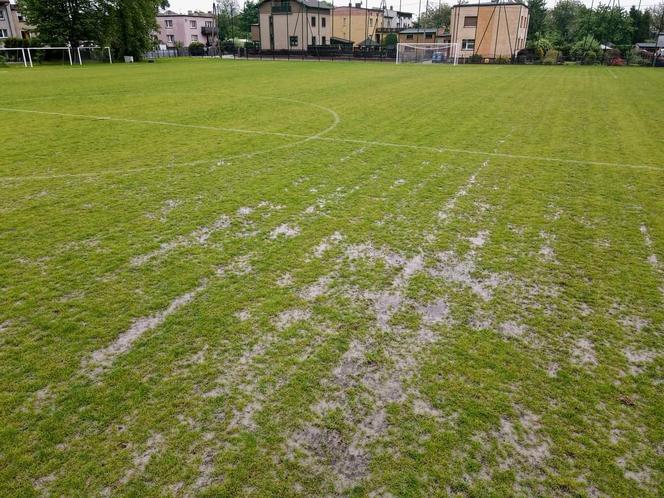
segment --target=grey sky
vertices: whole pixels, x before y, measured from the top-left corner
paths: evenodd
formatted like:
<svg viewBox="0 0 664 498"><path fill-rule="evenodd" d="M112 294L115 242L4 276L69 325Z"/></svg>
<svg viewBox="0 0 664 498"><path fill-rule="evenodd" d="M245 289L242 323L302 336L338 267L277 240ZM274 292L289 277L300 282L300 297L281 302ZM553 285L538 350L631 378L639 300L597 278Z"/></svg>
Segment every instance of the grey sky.
<svg viewBox="0 0 664 498"><path fill-rule="evenodd" d="M208 11L212 9L212 0L169 0L171 5L172 10L185 13L189 10L199 10ZM402 10L417 13L420 0L401 0L401 6ZM618 3L627 9L633 4L638 5L638 0L620 0ZM642 0L641 4L642 8L658 4L659 0ZM397 9L399 5L399 0L385 0L388 6L392 5ZM380 0L368 0L369 6L380 6ZM346 5L349 0L334 0L335 5ZM551 7L557 3L557 0L547 0L548 5ZM427 2L426 0L421 0L421 10L424 10ZM600 3L610 3L610 0L596 0L595 4ZM587 5L591 5L591 0L581 0ZM429 4L435 4L437 0L429 0ZM448 0L448 3L455 3L455 0ZM239 4L243 4L244 0L238 0ZM354 3L361 0L352 0Z"/></svg>

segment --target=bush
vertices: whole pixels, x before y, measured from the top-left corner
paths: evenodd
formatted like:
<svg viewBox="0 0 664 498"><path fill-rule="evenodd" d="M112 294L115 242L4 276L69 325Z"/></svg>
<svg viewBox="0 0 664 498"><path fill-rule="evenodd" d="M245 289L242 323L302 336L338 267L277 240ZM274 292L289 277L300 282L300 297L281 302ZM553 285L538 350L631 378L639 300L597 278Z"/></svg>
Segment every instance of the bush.
<svg viewBox="0 0 664 498"><path fill-rule="evenodd" d="M549 50L553 48L552 43L548 39L544 38L539 38L528 44L530 49L532 47L538 59L543 59L545 55Z"/></svg>
<svg viewBox="0 0 664 498"><path fill-rule="evenodd" d="M7 66L5 57L2 55L0 55L0 67L5 67Z"/></svg>
<svg viewBox="0 0 664 498"><path fill-rule="evenodd" d="M500 56L495 59L495 63L498 64L509 64L511 63L511 59L507 57L503 56Z"/></svg>
<svg viewBox="0 0 664 498"><path fill-rule="evenodd" d="M601 52L600 44L593 36L587 35L572 46L571 52L574 57L583 64L593 64L600 59L602 51Z"/></svg>
<svg viewBox="0 0 664 498"><path fill-rule="evenodd" d="M203 43L197 42L192 42L189 46L189 55L194 56L203 56L205 53L205 47Z"/></svg>
<svg viewBox="0 0 664 498"><path fill-rule="evenodd" d="M468 59L470 63L479 63L483 62L483 57L479 54L473 54Z"/></svg>
<svg viewBox="0 0 664 498"><path fill-rule="evenodd" d="M545 64L549 65L553 65L558 63L560 59L560 52L557 50L552 48L547 51L543 59L542 63Z"/></svg>

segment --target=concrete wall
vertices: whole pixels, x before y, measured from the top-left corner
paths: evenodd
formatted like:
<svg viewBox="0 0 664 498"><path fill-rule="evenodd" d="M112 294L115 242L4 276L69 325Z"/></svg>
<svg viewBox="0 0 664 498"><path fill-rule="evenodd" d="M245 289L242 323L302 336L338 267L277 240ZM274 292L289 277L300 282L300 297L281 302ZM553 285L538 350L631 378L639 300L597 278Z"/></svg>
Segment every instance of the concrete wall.
<svg viewBox="0 0 664 498"><path fill-rule="evenodd" d="M283 50L302 51L307 50L308 46L314 44L314 36L316 45L329 45L332 34L332 25L331 13L329 9L320 9L308 7L295 1L290 1L291 13L272 12L272 2L264 2L259 9L259 27L261 50ZM297 37L297 45L289 46L290 36Z"/></svg>
<svg viewBox="0 0 664 498"><path fill-rule="evenodd" d="M524 5L518 4L489 4L479 5L468 5L454 6L452 10L451 27L451 41L459 44L461 57L468 57L474 54L478 54L485 58L510 57L521 49L525 48L526 42L529 18L528 8ZM475 40L475 49L463 49L463 39ZM467 17L477 17L476 26L465 26Z"/></svg>
<svg viewBox="0 0 664 498"><path fill-rule="evenodd" d="M378 28L383 27L384 22L382 10L376 9L368 9L344 6L346 7L336 7L333 12L334 20L333 36L352 41L356 47L368 37L377 42L380 43L382 35L377 32Z"/></svg>
<svg viewBox="0 0 664 498"><path fill-rule="evenodd" d="M187 15L162 13L157 16L157 22L159 26L159 31L156 35L160 43L173 48L174 44L168 41L168 35L172 35L175 42L180 42L186 47L195 40L206 45L209 37L210 44L216 43L216 37L203 35L201 30L208 22L214 27L215 19L212 14L207 15L198 13ZM167 20L172 21L172 27L166 27ZM191 27L191 21L196 21L196 27Z"/></svg>

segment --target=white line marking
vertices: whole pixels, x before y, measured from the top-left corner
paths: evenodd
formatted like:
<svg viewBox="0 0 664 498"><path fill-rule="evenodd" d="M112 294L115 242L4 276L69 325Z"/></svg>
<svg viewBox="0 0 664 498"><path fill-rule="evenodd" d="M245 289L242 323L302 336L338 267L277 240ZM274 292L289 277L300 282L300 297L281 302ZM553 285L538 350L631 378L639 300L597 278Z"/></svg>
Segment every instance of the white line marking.
<svg viewBox="0 0 664 498"><path fill-rule="evenodd" d="M606 68L606 69L611 75L614 79L618 79L617 75L611 70L607 67Z"/></svg>
<svg viewBox="0 0 664 498"><path fill-rule="evenodd" d="M218 131L277 136L301 139L295 142L273 148L221 158L225 160L239 158L244 158L298 145L315 140L326 141L338 143L351 143L364 145L425 150L437 153L453 153L556 163L582 165L616 167L653 170L658 171L662 169L659 165L636 164L599 161L566 159L562 158L493 152L403 143L386 142L361 139L354 139L323 136L337 127L341 120L338 114L332 109L315 104L288 99L275 99L307 105L321 109L329 113L333 118L333 122L329 127L314 135L306 135L282 132L277 132L174 123L172 122L105 117L99 116L6 108L0 108L0 111L26 113L96 120L113 121L141 124L148 124ZM201 164L210 164L213 160L200 160L195 162L169 164L142 168L66 174L5 177L0 177L0 181L19 181L33 179L50 179L76 177L93 177L108 174L128 174L172 167L193 166Z"/></svg>

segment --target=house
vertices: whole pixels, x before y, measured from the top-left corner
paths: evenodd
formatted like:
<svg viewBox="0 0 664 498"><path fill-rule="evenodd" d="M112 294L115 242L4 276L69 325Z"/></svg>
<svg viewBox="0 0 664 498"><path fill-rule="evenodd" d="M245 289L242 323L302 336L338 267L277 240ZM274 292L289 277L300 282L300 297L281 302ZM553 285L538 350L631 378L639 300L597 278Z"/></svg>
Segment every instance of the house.
<svg viewBox="0 0 664 498"><path fill-rule="evenodd" d="M0 44L3 44L3 39L14 37L20 37L20 31L18 26L12 13L11 5L9 0L0 0Z"/></svg>
<svg viewBox="0 0 664 498"><path fill-rule="evenodd" d="M333 35L331 23L333 5L324 1L304 0L262 0L259 4L259 29L260 45L262 50L279 51L305 51L310 47L330 45L330 41Z"/></svg>
<svg viewBox="0 0 664 498"><path fill-rule="evenodd" d="M352 41L354 46L360 46L369 38L379 44L382 42L382 33L380 30L384 23L384 14L383 9L362 7L362 3L357 3L353 6L350 4L346 6L335 7L333 11L333 37Z"/></svg>
<svg viewBox="0 0 664 498"><path fill-rule="evenodd" d="M517 1L503 1L494 3L459 4L452 6L451 23L451 42L459 44L461 57L470 57L476 55L489 59L493 59L501 57L511 58L520 50L525 48L529 21L529 10L526 5Z"/></svg>
<svg viewBox="0 0 664 498"><path fill-rule="evenodd" d="M413 27L413 14L411 13L394 10L391 5L389 8L385 7L383 11L383 22L381 26L381 30L391 30L386 32L394 32Z"/></svg>
<svg viewBox="0 0 664 498"><path fill-rule="evenodd" d="M664 32L660 32L657 37L655 42L649 42L637 43L636 46L639 49L644 50L653 54L657 53L660 57L664 49Z"/></svg>
<svg viewBox="0 0 664 498"><path fill-rule="evenodd" d="M436 37L438 30L437 28L408 28L398 32L399 39L399 43L436 43Z"/></svg>
<svg viewBox="0 0 664 498"><path fill-rule="evenodd" d="M36 36L36 27L29 25L27 21L20 11L19 6L15 4L11 4L11 12L14 24L17 28L17 36L24 39L28 39Z"/></svg>
<svg viewBox="0 0 664 498"><path fill-rule="evenodd" d="M174 47L179 43L184 46L188 46L193 42L199 42L209 46L217 45L218 37L218 31L214 14L210 12L189 11L187 14L181 14L168 10L157 15L156 19L159 26L159 31L155 35L159 43L170 48Z"/></svg>

